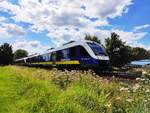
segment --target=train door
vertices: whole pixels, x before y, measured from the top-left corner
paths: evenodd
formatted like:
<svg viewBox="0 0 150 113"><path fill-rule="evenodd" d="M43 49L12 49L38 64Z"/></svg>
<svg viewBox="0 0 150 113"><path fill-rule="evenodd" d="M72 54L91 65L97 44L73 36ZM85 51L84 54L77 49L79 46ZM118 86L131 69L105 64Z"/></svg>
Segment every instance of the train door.
<svg viewBox="0 0 150 113"><path fill-rule="evenodd" d="M76 47L71 47L69 50L69 56L71 60L77 60L77 53L76 49L77 51Z"/></svg>
<svg viewBox="0 0 150 113"><path fill-rule="evenodd" d="M82 67L87 67L91 65L93 65L93 60L90 56L86 49L84 47L80 46L79 47L79 56L80 62Z"/></svg>
<svg viewBox="0 0 150 113"><path fill-rule="evenodd" d="M89 54L84 47L80 46L79 45L80 57L81 59L85 60L90 58L90 55Z"/></svg>
<svg viewBox="0 0 150 113"><path fill-rule="evenodd" d="M65 49L61 51L61 61L65 61L70 60L70 57L69 52L70 54L69 49Z"/></svg>
<svg viewBox="0 0 150 113"><path fill-rule="evenodd" d="M56 65L57 57L57 53L55 52L54 51L51 55L51 59L54 65L55 63Z"/></svg>

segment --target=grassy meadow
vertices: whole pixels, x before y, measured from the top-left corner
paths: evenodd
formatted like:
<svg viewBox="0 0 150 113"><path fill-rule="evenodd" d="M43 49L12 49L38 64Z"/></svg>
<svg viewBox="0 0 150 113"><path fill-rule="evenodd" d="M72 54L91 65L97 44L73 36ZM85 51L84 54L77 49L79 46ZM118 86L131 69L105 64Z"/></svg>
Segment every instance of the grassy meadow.
<svg viewBox="0 0 150 113"><path fill-rule="evenodd" d="M22 67L12 66L7 66L3 67L0 67L0 113L150 113L150 80L146 79L141 79L139 78L135 80L128 80L113 78L99 77L91 71L86 72L76 71L62 71L55 69L51 70L47 70L35 68Z"/></svg>

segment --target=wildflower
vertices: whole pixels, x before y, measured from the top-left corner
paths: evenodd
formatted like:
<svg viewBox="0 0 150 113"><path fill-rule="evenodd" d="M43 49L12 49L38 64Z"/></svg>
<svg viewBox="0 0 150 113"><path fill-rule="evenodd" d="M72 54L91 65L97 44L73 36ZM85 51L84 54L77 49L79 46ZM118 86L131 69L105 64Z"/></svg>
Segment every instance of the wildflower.
<svg viewBox="0 0 150 113"><path fill-rule="evenodd" d="M141 78L136 78L136 81L141 81Z"/></svg>
<svg viewBox="0 0 150 113"><path fill-rule="evenodd" d="M146 80L146 78L135 78L137 79L135 80L140 82L141 81L142 82Z"/></svg>
<svg viewBox="0 0 150 113"><path fill-rule="evenodd" d="M140 88L140 85L139 84L135 84L133 87L133 90L134 92Z"/></svg>
<svg viewBox="0 0 150 113"><path fill-rule="evenodd" d="M144 102L148 102L148 100L144 100Z"/></svg>
<svg viewBox="0 0 150 113"><path fill-rule="evenodd" d="M110 108L111 107L111 103L107 103L109 104L106 104L106 107Z"/></svg>
<svg viewBox="0 0 150 113"><path fill-rule="evenodd" d="M130 89L123 87L119 90L122 91L128 91Z"/></svg>
<svg viewBox="0 0 150 113"><path fill-rule="evenodd" d="M121 100L121 97L117 97L116 100Z"/></svg>
<svg viewBox="0 0 150 113"><path fill-rule="evenodd" d="M133 99L128 99L125 101L129 102L133 102Z"/></svg>
<svg viewBox="0 0 150 113"><path fill-rule="evenodd" d="M95 75L97 74L93 72L92 74Z"/></svg>
<svg viewBox="0 0 150 113"><path fill-rule="evenodd" d="M146 91L146 93L149 93L150 91L148 88Z"/></svg>
<svg viewBox="0 0 150 113"><path fill-rule="evenodd" d="M145 71L143 71L142 74L145 75L148 73Z"/></svg>

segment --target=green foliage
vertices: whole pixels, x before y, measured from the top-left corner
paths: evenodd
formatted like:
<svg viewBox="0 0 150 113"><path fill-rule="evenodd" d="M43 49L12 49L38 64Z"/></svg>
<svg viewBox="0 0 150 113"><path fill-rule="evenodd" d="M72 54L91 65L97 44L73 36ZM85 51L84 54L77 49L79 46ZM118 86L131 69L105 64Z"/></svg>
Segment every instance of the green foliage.
<svg viewBox="0 0 150 113"><path fill-rule="evenodd" d="M150 59L150 55L149 51L146 50L146 49L139 47L134 47L136 48L131 48L131 61L139 60L146 59Z"/></svg>
<svg viewBox="0 0 150 113"><path fill-rule="evenodd" d="M59 87L63 89L67 88L67 87L71 82L72 81L69 77L68 75L63 75L65 76L59 76L55 77L52 79L53 83L57 85Z"/></svg>
<svg viewBox="0 0 150 113"><path fill-rule="evenodd" d="M15 51L14 54L14 60L19 59L25 57L29 56L28 55L28 52L25 50L19 49Z"/></svg>
<svg viewBox="0 0 150 113"><path fill-rule="evenodd" d="M100 44L101 44L101 42L97 36L86 35L85 38L85 40L88 40L96 42Z"/></svg>
<svg viewBox="0 0 150 113"><path fill-rule="evenodd" d="M123 80L119 81L114 80L110 81L103 79L99 77L96 80L90 73L74 72L64 72L56 70L51 70L51 71L40 69L20 67L10 66L5 67L0 67L0 93L1 91L0 100L0 113L142 113L148 113L150 110L149 105L150 107L150 90L149 92L150 86L150 81L141 79L137 80L135 85L132 81ZM63 87L58 87L59 83L58 84L54 81L61 81L62 79L63 84L69 84L65 86L65 91ZM67 77L64 75L67 74ZM60 75L57 77L55 76Z"/></svg>
<svg viewBox="0 0 150 113"><path fill-rule="evenodd" d="M130 54L128 46L127 46L124 44L126 43L121 41L123 40L119 39L119 35L115 34L117 33L112 33L110 38L108 38L105 40L105 44L106 50L110 58L112 65L118 67L122 66L128 63L129 62L129 58Z"/></svg>
<svg viewBox="0 0 150 113"><path fill-rule="evenodd" d="M137 47L131 47L126 45L125 42L124 42L120 39L119 35L115 34L117 33L112 33L110 38L107 38L105 41L105 47L108 54L110 58L112 65L117 67L121 67L125 65L126 64L130 63L132 61L145 59L149 59L150 57L150 52L143 48Z"/></svg>
<svg viewBox="0 0 150 113"><path fill-rule="evenodd" d="M13 55L12 46L11 47L8 43L4 43L4 44L0 46L0 65L7 65L12 63L13 59Z"/></svg>

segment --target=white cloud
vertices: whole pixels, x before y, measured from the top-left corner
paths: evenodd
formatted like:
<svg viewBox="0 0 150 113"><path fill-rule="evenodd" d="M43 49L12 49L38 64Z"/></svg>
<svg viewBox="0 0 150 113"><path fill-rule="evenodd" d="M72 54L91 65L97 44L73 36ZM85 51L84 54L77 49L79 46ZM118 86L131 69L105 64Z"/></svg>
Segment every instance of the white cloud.
<svg viewBox="0 0 150 113"><path fill-rule="evenodd" d="M82 36L87 33L90 32L89 29L98 34L99 31L95 30L95 26L107 26L109 25L108 18L114 18L120 16L128 11L128 6L132 4L132 0L91 0L39 0L19 0L19 5L15 5L7 1L4 1L0 2L0 10L7 12L9 12L12 16L11 18L15 20L17 22L26 22L32 24L31 28L30 29L35 32L41 32L45 30L48 31L48 34L54 43L62 43L66 40L75 39L78 37ZM91 19L84 18L86 17L92 18L96 18L99 20L93 21L89 20ZM80 8L84 6L84 9Z"/></svg>
<svg viewBox="0 0 150 113"><path fill-rule="evenodd" d="M5 21L8 20L4 17L0 16L0 23Z"/></svg>
<svg viewBox="0 0 150 113"><path fill-rule="evenodd" d="M30 45L33 47L35 47L35 48L39 46L40 44L40 42L38 41L30 41L29 44Z"/></svg>
<svg viewBox="0 0 150 113"><path fill-rule="evenodd" d="M7 1L1 1L0 4L0 10L2 11L9 12L12 16L11 18L15 20L17 22L26 22L31 24L30 30L34 32L42 32L46 30L48 32L47 34L51 39L51 41L55 44L53 45L58 45L70 40L77 40L81 39L87 34L95 35L99 37L104 43L105 38L109 37L111 32L115 32L119 34L121 39L131 45L142 38L146 35L147 35L147 32L137 32L137 30L150 27L150 25L148 24L141 26L136 26L133 30L129 31L125 31L118 29L105 30L95 29L95 26L109 26L110 24L108 20L110 18L114 18L120 16L124 15L123 14L128 12L129 8L129 6L133 4L132 1L134 0L78 0L19 0L19 5L16 5L11 3ZM27 44L23 44L25 48L31 50L29 47L39 47L40 43L41 42L30 42ZM0 28L3 34L7 34L8 32L6 32L5 28ZM94 21L91 21L92 18L98 18ZM19 40L18 45L22 44L21 43ZM14 32L10 32L11 33L16 33ZM24 43L27 41L23 41Z"/></svg>
<svg viewBox="0 0 150 113"><path fill-rule="evenodd" d="M25 35L24 34L25 32L22 27L18 26L14 24L9 24L11 23L7 24L3 24L3 27L7 30L8 34L16 36L14 35L19 36Z"/></svg>
<svg viewBox="0 0 150 113"><path fill-rule="evenodd" d="M9 20L5 17L0 16L0 38L6 38L14 36L22 36L26 33L25 32L23 28L13 23L6 22Z"/></svg>
<svg viewBox="0 0 150 113"><path fill-rule="evenodd" d="M122 30L116 29L112 30L111 31L111 32L115 32L120 35L120 37L121 39L129 44L131 44L135 41L142 39L146 34L147 36L147 32L136 32L130 31L132 32L127 32Z"/></svg>
<svg viewBox="0 0 150 113"><path fill-rule="evenodd" d="M10 14L14 14L19 10L19 6L15 5L14 5L10 2L7 0L4 0L0 1L0 11L9 12Z"/></svg>
<svg viewBox="0 0 150 113"><path fill-rule="evenodd" d="M144 24L146 25L136 26L134 27L134 31L136 31L142 29L149 28L150 26L150 24Z"/></svg>
<svg viewBox="0 0 150 113"><path fill-rule="evenodd" d="M15 36L19 37L17 36L23 36L25 33L24 29L21 27L15 24L10 23L6 23L2 22L4 23L0 23L0 33L1 37L0 35L1 38L6 38L14 36Z"/></svg>
<svg viewBox="0 0 150 113"><path fill-rule="evenodd" d="M13 46L13 50L16 51L18 49L22 49L27 50L30 54L39 53L45 51L49 48L51 48L45 45L43 45L38 41L33 40L35 41L28 41L24 39L22 39L18 40L20 39L16 40L14 44L11 46Z"/></svg>
<svg viewBox="0 0 150 113"><path fill-rule="evenodd" d="M110 0L92 0L92 1L85 3L85 7L86 5L88 10L87 9L86 14L90 16L97 17L97 16L101 18L105 18L109 17L110 18L114 18L118 16L120 16L126 11L127 7L128 6L132 4L132 0L112 0L114 1Z"/></svg>

